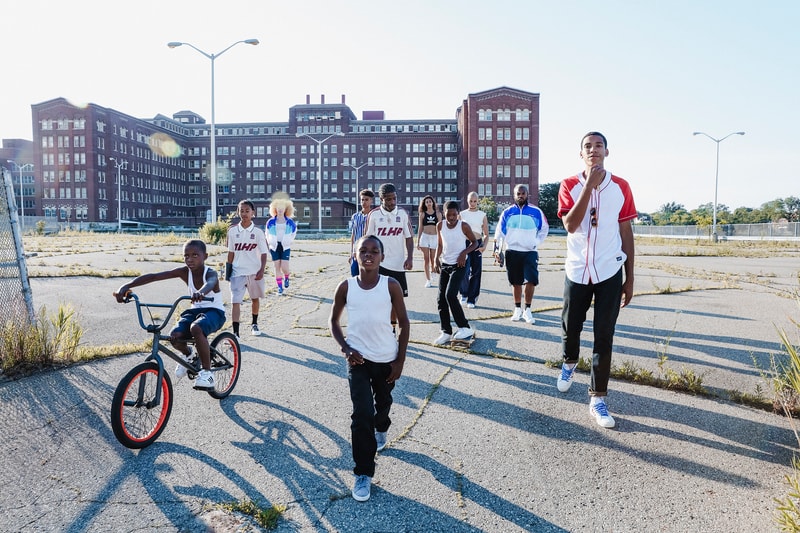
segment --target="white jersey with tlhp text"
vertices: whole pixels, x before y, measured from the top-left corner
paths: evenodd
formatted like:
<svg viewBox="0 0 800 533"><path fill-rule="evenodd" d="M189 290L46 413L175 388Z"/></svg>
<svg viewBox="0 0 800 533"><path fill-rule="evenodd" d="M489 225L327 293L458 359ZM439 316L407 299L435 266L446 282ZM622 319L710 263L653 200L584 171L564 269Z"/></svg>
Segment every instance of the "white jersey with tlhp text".
<svg viewBox="0 0 800 533"><path fill-rule="evenodd" d="M365 236L374 235L380 239L384 247L385 260L380 265L386 269L398 272L403 272L407 253L406 244L406 239L413 237L410 221L407 212L401 208L396 208L393 212L385 211L381 206L370 211L364 233Z"/></svg>
<svg viewBox="0 0 800 533"><path fill-rule="evenodd" d="M239 276L252 275L258 273L261 269L261 256L268 252L267 244L264 232L253 223L248 228L244 228L239 224L234 225L228 231L227 238L228 252L234 252L233 269L232 277Z"/></svg>

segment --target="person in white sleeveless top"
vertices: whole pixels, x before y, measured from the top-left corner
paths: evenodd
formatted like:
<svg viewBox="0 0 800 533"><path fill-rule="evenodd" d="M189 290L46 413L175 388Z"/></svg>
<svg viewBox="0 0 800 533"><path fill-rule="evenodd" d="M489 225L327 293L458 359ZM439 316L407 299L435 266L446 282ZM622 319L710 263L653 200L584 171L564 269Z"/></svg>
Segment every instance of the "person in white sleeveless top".
<svg viewBox="0 0 800 533"><path fill-rule="evenodd" d="M475 308L480 291L481 284L483 255L488 244L488 219L486 213L478 208L478 194L473 191L467 195L468 209L461 211L460 218L469 224L478 243L478 247L469 254L466 265L465 275L460 287L461 303L466 303L468 308Z"/></svg>
<svg viewBox="0 0 800 533"><path fill-rule="evenodd" d="M329 320L330 331L334 339L340 346L348 365L348 380L352 405L351 426L352 453L355 464L353 471L356 477L351 494L356 501L369 500L371 480L374 475L376 452L383 450L387 443L387 433L391 423L389 415L393 401L391 393L403 370L409 336L409 322L404 302L403 289L397 280L379 273L380 263L385 258L383 244L374 234L360 238L356 246L356 257L359 267L359 275L342 281L336 290ZM346 338L340 323L341 314L346 308L348 324ZM392 325L392 315L396 316L399 333L396 338Z"/></svg>
<svg viewBox="0 0 800 533"><path fill-rule="evenodd" d="M459 290L466 271L466 263L468 254L477 248L478 244L469 224L459 219L459 204L454 201L448 201L445 205L445 219L438 224L438 245L434 265L434 272L440 275L437 301L441 328L441 334L433 343L440 345L445 344L454 339L467 339L475 335L464 314L459 298ZM451 314L459 329L453 334L450 318Z"/></svg>
<svg viewBox="0 0 800 533"><path fill-rule="evenodd" d="M205 242L193 238L183 245L184 266L168 271L141 275L120 287L114 295L118 302L123 303L127 294L131 288L155 282L179 277L187 286L192 306L181 314L181 318L170 333L170 343L187 358L197 354L201 360L202 368L194 384L194 389L205 390L214 389L214 381L211 370L210 352L208 336L222 327L225 322L224 306L217 271L204 265L208 257ZM187 374L184 366L178 365L175 373L179 379ZM190 350L185 340L194 338L195 346ZM210 296L211 300L204 300Z"/></svg>

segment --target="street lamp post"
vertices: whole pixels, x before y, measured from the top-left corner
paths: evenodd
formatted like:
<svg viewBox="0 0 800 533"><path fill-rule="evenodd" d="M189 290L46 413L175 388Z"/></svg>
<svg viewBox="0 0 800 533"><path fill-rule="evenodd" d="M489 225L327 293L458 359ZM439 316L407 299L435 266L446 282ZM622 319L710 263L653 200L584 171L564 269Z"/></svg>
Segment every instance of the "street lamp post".
<svg viewBox="0 0 800 533"><path fill-rule="evenodd" d="M19 174L19 185L20 207L20 228L24 230L24 203L23 180L23 172L29 168L33 169L34 165L32 163L28 163L23 165L19 165L16 161L9 159L6 161L16 166L18 170Z"/></svg>
<svg viewBox="0 0 800 533"><path fill-rule="evenodd" d="M359 190L359 170L365 166L371 166L373 165L372 161L368 161L357 166L353 165L348 165L355 170L356 179L355 196L355 203L358 207L360 201Z"/></svg>
<svg viewBox="0 0 800 533"><path fill-rule="evenodd" d="M121 204L121 171L123 168L127 169L127 161L120 162L112 157L108 159L113 162L116 167L117 171L118 193L117 192L118 214L118 232L122 233Z"/></svg>
<svg viewBox="0 0 800 533"><path fill-rule="evenodd" d="M168 48L175 48L184 45L188 46L203 55L211 61L211 124L210 147L211 151L209 180L211 188L211 222L216 221L217 212L216 201L217 190L216 189L216 175L217 171L216 162L216 141L215 100L215 59L236 45L242 43L253 45L259 45L259 39L247 39L234 42L220 52L215 54L210 54L198 48L191 43L174 41L167 44Z"/></svg>
<svg viewBox="0 0 800 533"><path fill-rule="evenodd" d="M745 131L740 131L738 132L733 132L719 139L713 137L703 132L693 132L693 136L702 135L707 137L716 143L716 159L715 182L715 186L712 223L712 242L718 242L718 237L716 229L717 223L717 204L718 182L719 160L719 146L722 141L733 135L744 135Z"/></svg>
<svg viewBox="0 0 800 533"><path fill-rule="evenodd" d="M338 132L328 135L322 139L317 139L309 134L305 133L300 133L296 133L296 137L307 137L317 143L318 147L317 151L318 167L318 232L322 233L322 145L331 138L337 136L344 136L344 133Z"/></svg>

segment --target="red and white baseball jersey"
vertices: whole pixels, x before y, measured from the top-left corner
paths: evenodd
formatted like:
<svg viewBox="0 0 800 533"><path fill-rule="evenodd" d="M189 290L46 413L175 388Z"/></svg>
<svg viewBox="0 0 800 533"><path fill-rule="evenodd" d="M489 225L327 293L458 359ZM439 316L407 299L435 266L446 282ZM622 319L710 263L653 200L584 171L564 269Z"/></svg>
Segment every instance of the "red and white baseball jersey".
<svg viewBox="0 0 800 533"><path fill-rule="evenodd" d="M601 282L616 274L628 258L623 251L619 227L619 223L633 220L638 216L630 186L625 180L613 175L607 170L606 176L598 188L592 191L589 205L579 229L567 235L567 255L565 263L566 276L573 282L584 284ZM580 173L561 182L558 198L558 214L560 218L567 214L574 205L585 184L584 176Z"/></svg>

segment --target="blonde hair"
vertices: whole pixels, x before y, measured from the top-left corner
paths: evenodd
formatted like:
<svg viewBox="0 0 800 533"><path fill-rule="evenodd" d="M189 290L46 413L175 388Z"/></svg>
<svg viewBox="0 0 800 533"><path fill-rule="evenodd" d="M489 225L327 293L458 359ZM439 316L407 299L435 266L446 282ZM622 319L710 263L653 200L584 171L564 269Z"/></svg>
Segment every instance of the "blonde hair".
<svg viewBox="0 0 800 533"><path fill-rule="evenodd" d="M284 209L284 217L292 218L294 214L294 209L292 200L287 199L273 199L273 201L271 202L269 210L270 216L275 217L277 214L278 209Z"/></svg>

